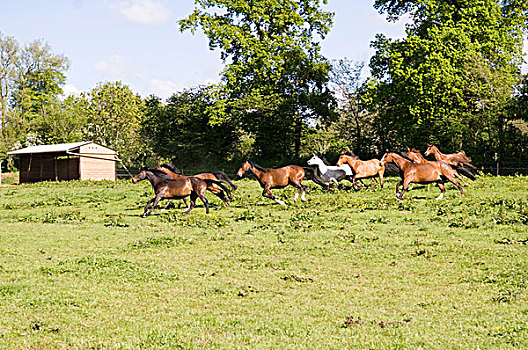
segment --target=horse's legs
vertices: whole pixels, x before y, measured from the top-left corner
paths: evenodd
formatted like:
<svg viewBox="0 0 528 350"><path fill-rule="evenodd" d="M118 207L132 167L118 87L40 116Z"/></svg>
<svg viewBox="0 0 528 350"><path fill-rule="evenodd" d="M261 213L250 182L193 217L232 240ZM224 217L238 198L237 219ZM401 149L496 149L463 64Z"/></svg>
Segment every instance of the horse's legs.
<svg viewBox="0 0 528 350"><path fill-rule="evenodd" d="M190 212L195 206L195 202L197 197L198 197L196 193L193 190L190 195L190 204L188 208L181 214L184 215Z"/></svg>
<svg viewBox="0 0 528 350"><path fill-rule="evenodd" d="M403 183L403 178L401 181L397 183L396 188L396 195L398 198L399 194L399 188Z"/></svg>
<svg viewBox="0 0 528 350"><path fill-rule="evenodd" d="M378 174L380 182L380 186L382 189L384 184L383 177L383 171L379 171L381 172L378 172Z"/></svg>
<svg viewBox="0 0 528 350"><path fill-rule="evenodd" d="M154 197L153 199L150 199L149 202L148 200L144 209L143 218L144 216L148 210L149 209L149 205L154 201Z"/></svg>
<svg viewBox="0 0 528 350"><path fill-rule="evenodd" d="M461 181L464 186L469 187L470 185L464 181L462 176L460 174L456 173L455 172L455 176Z"/></svg>
<svg viewBox="0 0 528 350"><path fill-rule="evenodd" d="M368 188L372 187L376 182L376 180L373 176L372 181L369 185Z"/></svg>
<svg viewBox="0 0 528 350"><path fill-rule="evenodd" d="M404 179L403 182L402 190L398 198L399 200L403 199L404 193L406 192L407 188L409 185L411 181L410 179Z"/></svg>
<svg viewBox="0 0 528 350"><path fill-rule="evenodd" d="M153 203L151 208L150 208L147 213L146 211L143 215L143 217L145 217L149 216L158 203L161 199L162 198L162 194L160 193L161 194L157 194L155 198L153 199Z"/></svg>
<svg viewBox="0 0 528 350"><path fill-rule="evenodd" d="M160 212L162 212L166 210L170 204L172 200L170 199L168 199L166 204L161 210L160 208Z"/></svg>
<svg viewBox="0 0 528 350"><path fill-rule="evenodd" d="M270 186L266 185L264 189L262 194L264 197L269 198L276 201L279 204L285 206L286 204L281 200L278 197L274 196L270 189Z"/></svg>
<svg viewBox="0 0 528 350"><path fill-rule="evenodd" d="M437 182L437 185L440 190L441 190L441 194L435 199L438 200L442 199L445 193L445 187L443 183L441 182ZM460 184L459 185L460 187Z"/></svg>
<svg viewBox="0 0 528 350"><path fill-rule="evenodd" d="M208 201L204 195L202 195L204 194L198 195L200 199L201 199L205 206L206 210L206 214L210 213L209 212L209 205ZM222 193L223 195L223 192Z"/></svg>
<svg viewBox="0 0 528 350"><path fill-rule="evenodd" d="M301 194L301 201L305 202L306 201L305 194L307 187L305 186L300 182L298 183L293 183L294 186L298 188L298 190L295 195L294 198L294 202L296 202L298 198L299 194ZM339 183L334 179L333 179L338 185L339 187Z"/></svg>

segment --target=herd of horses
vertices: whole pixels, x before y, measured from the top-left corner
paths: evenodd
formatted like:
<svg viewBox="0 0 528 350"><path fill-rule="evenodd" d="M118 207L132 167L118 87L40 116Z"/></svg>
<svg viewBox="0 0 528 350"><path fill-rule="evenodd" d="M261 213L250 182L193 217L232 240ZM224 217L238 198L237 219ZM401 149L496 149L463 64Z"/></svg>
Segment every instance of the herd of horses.
<svg viewBox="0 0 528 350"><path fill-rule="evenodd" d="M335 184L340 187L340 181L347 180L351 182L354 189L358 190L362 187L370 187L376 184L376 178L379 178L380 187L383 187L383 175L388 166L396 167L401 179L396 186L397 199L403 199L404 193L412 188L412 184L427 184L436 183L441 192L437 199L441 199L445 192L445 182L451 182L464 194L461 182L467 187L462 175L474 181L475 177L471 170L476 168L471 163L471 159L462 151L452 154L443 154L433 145L429 145L424 154L434 156L436 161L429 161L417 150L413 149L406 152L387 151L381 159L361 160L350 152L341 154L335 166L330 165L323 159L315 155L308 161L308 165L317 166L319 173L312 168L295 165L289 165L278 168L266 168L248 160L244 161L236 175L241 178L247 172L253 173L263 190L262 195L282 205L286 204L270 191L290 186L298 188L293 201L296 202L300 196L302 201L306 201L305 195L307 187L301 183L304 179L311 180L326 189ZM170 164L161 164L156 167L144 167L131 179L134 183L148 179L154 189L155 197L149 200L144 209L143 217L150 215L160 200L164 199L168 201L162 210L166 209L173 199L182 199L186 207L184 215L193 209L198 198L204 203L207 213L209 213L209 204L204 192L209 191L218 197L228 206L233 197L232 191L238 189L226 174L220 171L186 176ZM363 179L373 179L369 186L362 183ZM188 196L190 200L189 206L186 201Z"/></svg>

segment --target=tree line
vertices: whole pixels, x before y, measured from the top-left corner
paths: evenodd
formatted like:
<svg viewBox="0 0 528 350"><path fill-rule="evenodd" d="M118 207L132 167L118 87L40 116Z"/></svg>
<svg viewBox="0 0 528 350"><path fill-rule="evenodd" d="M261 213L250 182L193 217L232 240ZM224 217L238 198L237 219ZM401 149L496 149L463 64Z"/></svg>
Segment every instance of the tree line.
<svg viewBox="0 0 528 350"><path fill-rule="evenodd" d="M64 98L61 94L69 64L67 57L54 54L48 44L39 39L22 46L13 38L0 33L0 92L1 130L0 159L10 150L31 145L91 140L117 150L126 165L140 165L168 161L186 167L227 164L250 157L266 164L273 165L307 157L315 152L330 157L349 149L363 158L378 157L387 149L425 148L431 142L447 153L464 149L479 165L488 166L498 163L504 168L518 168L528 163L528 76L521 73L524 40L528 23L528 3L521 0L504 1L486 0L375 0L374 7L392 21L404 16L410 19L404 39L392 39L379 34L371 44L375 51L369 62L356 62L348 59L330 60L322 55L320 45L333 26L333 13L323 10L327 0L210 0L196 2L194 12L178 22L181 31L204 31L212 50L219 50L225 65L219 84L191 87L175 93L165 101L156 96L139 97L124 82L102 82L90 91Z"/></svg>

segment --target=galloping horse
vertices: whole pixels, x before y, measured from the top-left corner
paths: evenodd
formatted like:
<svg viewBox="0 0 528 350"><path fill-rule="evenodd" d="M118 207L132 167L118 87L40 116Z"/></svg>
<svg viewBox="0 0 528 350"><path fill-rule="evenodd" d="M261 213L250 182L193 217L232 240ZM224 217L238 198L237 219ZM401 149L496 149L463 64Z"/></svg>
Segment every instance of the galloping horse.
<svg viewBox="0 0 528 350"><path fill-rule="evenodd" d="M262 195L267 198L273 199L279 204L285 206L285 203L271 193L271 189L278 188L283 188L289 185L295 186L298 190L294 198L294 202L296 202L300 193L302 201L306 201L305 194L307 187L301 183L305 176L305 168L295 165L290 165L274 169L262 167L251 161L247 160L241 165L237 173L237 176L242 177L248 170L256 176L263 190Z"/></svg>
<svg viewBox="0 0 528 350"><path fill-rule="evenodd" d="M357 184L356 179L360 180L366 178L372 178L372 183L367 187L370 187L376 183L375 175L379 177L381 189L383 186L383 175L385 170L385 166L380 164L380 160L374 159L363 161L356 157L343 153L339 158L337 164L339 166L343 165L344 163L348 163L351 167L354 173L352 178L352 182L355 189Z"/></svg>
<svg viewBox="0 0 528 350"><path fill-rule="evenodd" d="M201 173L194 175L189 176L197 177L201 179L206 179L223 181L229 184L232 190L236 190L238 188L225 173L221 171L214 171L211 173ZM183 175L179 169L177 169L171 164L161 163L163 164L158 165L158 169L163 171L166 169L175 174L179 175Z"/></svg>
<svg viewBox="0 0 528 350"><path fill-rule="evenodd" d="M470 163L473 161L467 156L463 150L453 154L445 154L441 153L437 147L433 145L429 145L425 153L426 157L432 153L437 161L444 161L451 165L456 166L467 166L471 168L476 169L476 167ZM469 186L463 179L460 175L456 174L459 179L465 186Z"/></svg>
<svg viewBox="0 0 528 350"><path fill-rule="evenodd" d="M200 198L204 204L206 209L206 213L209 213L209 204L204 195L208 185L215 180L204 180L194 177L190 177L183 179L170 179L162 172L154 168L143 167L137 175L132 178L132 182L136 183L143 180L148 179L154 189L155 197L147 202L142 217L146 217L150 215L152 211L161 199L183 199L189 196L190 198L190 206L185 210L183 214L186 214L194 208L195 204L196 198ZM152 205L149 209L150 203Z"/></svg>
<svg viewBox="0 0 528 350"><path fill-rule="evenodd" d="M436 146L430 144L425 152L426 157L432 153L437 161L442 160L450 164L458 166L468 166L471 168L476 169L476 167L470 163L473 161L467 156L463 150L453 154L442 154Z"/></svg>
<svg viewBox="0 0 528 350"><path fill-rule="evenodd" d="M437 200L441 199L445 192L444 182L449 181L459 188L462 195L464 193L461 185L455 178L454 174L455 172L447 163L443 162L418 163L404 155L393 152L385 153L380 162L381 166L393 161L400 170L401 181L396 186L397 199L401 200L410 183L419 183L421 184L436 183L441 191L441 193ZM399 187L403 184L403 189L399 193Z"/></svg>
<svg viewBox="0 0 528 350"><path fill-rule="evenodd" d="M311 159L307 161L307 165L317 165L321 174L320 177L324 180L326 185L328 186L330 182L334 182L336 185L340 186L339 181L344 179L348 179L353 177L353 172L351 168L348 164L344 164L340 166L330 166L326 164L323 160L316 155L314 155Z"/></svg>
<svg viewBox="0 0 528 350"><path fill-rule="evenodd" d="M208 184L207 189L218 197L223 201L226 206L229 206L229 202L224 193L224 191L228 195L230 199L233 199L231 192L221 183L225 180L221 180ZM170 165L166 164L161 164L156 167L157 170L161 171L166 174L169 178L174 179L181 179L189 177L189 176L182 175L179 171ZM212 173L204 173L200 174L191 176L196 177L205 180L215 180L218 178ZM236 188L236 186L231 183L232 187ZM223 172L223 174L229 179ZM227 182L230 183L231 181Z"/></svg>

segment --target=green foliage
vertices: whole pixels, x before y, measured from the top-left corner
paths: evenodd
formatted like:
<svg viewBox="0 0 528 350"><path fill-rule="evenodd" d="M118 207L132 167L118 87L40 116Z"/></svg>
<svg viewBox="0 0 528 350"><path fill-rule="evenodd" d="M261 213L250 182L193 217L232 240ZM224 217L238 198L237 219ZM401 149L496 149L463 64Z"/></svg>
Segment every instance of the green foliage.
<svg viewBox="0 0 528 350"><path fill-rule="evenodd" d="M320 53L319 40L324 39L332 23L332 14L321 10L321 3L326 5L326 0L287 1L269 0L257 0L248 2L244 0L227 1L223 0L205 1L197 0L194 12L187 18L180 21L180 29L194 31L200 27L209 39L210 49L220 49L222 58L227 64L223 74L226 102L217 111L217 122L232 118L244 131L255 134L255 152L264 157L278 158L276 153L299 154L303 123L321 118L328 118L331 114L329 107L333 100L326 87L328 78L329 64Z"/></svg>
<svg viewBox="0 0 528 350"><path fill-rule="evenodd" d="M215 104L214 94L216 89L215 85L186 90L182 92L173 94L164 105L157 97L150 97L145 101L146 113L142 127L142 134L144 139L150 141L150 146L159 157L170 160L179 166L194 166L206 163L218 163L226 160L232 152L236 139L233 125L228 121L219 124L212 122L209 111Z"/></svg>
<svg viewBox="0 0 528 350"><path fill-rule="evenodd" d="M472 150L485 149L487 153L483 157L490 158L490 153L501 149L501 134L504 123L504 110L520 69L522 58L522 33L526 28L527 2L499 2L492 0L470 0L453 2L420 0L399 2L379 0L374 4L380 11L388 14L390 19L396 19L405 14L410 14L413 22L407 26L407 37L399 40L391 40L380 34L372 44L376 51L370 62L372 77L366 85L365 102L378 116L376 123L379 134L384 136L380 141L382 149L395 146L422 145L431 142L450 148L461 147Z"/></svg>
<svg viewBox="0 0 528 350"><path fill-rule="evenodd" d="M140 136L140 125L144 111L144 103L140 97L132 92L128 86L120 82L109 82L100 84L90 92L82 95L77 102L82 113L87 120L87 129L84 135L87 139L101 144L118 151L121 159L128 163L136 159L139 155L143 141Z"/></svg>

